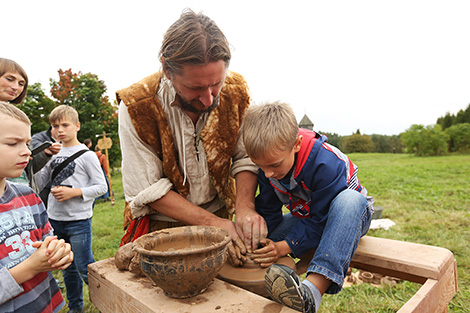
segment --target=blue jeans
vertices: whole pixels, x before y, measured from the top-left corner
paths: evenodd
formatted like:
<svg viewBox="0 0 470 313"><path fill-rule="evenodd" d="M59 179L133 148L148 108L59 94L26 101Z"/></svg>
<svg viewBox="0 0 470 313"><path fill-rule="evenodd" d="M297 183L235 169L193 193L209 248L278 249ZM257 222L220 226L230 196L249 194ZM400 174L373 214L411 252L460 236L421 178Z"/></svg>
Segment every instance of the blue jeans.
<svg viewBox="0 0 470 313"><path fill-rule="evenodd" d="M94 259L92 249L92 219L73 221L61 221L49 220L54 230L54 234L58 236L59 239L63 239L70 244L74 255L74 260L68 268L62 271L67 293L68 305L70 309L79 309L83 308L83 281L88 284L87 268L88 264L95 262Z"/></svg>
<svg viewBox="0 0 470 313"><path fill-rule="evenodd" d="M332 294L337 293L341 290L349 265L358 245L360 238L368 232L371 220L372 211L365 197L358 192L347 189L338 194L331 203L327 221L323 229L317 231L318 237L314 239L316 244L316 250L307 270L307 274L312 273L318 273L332 281L332 283L326 292ZM283 220L278 227L268 234L268 238L274 241L282 241L287 235L297 222L300 219L288 213L283 215Z"/></svg>

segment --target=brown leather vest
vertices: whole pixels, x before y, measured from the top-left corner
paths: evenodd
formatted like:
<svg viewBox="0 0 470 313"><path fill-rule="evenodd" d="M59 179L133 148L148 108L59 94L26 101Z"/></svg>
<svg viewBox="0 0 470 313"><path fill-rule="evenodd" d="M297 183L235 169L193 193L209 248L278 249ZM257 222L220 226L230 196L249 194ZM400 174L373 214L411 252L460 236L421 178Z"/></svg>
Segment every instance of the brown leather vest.
<svg viewBox="0 0 470 313"><path fill-rule="evenodd" d="M238 137L239 131L245 112L249 105L250 99L248 87L243 77L235 72L228 72L220 96L220 103L209 115L207 122L202 131L201 138L206 153L211 180L218 193L219 197L223 200L229 212L233 212L235 205L235 181L230 175L231 158L233 154ZM162 161L164 174L173 183L175 191L186 197L189 192L188 184L183 185L183 176L179 167L179 160L177 151L167 118L157 96L160 81L162 76L162 72L157 72L130 86L116 92L118 103L121 99L127 106L129 114L139 137L152 147Z"/></svg>

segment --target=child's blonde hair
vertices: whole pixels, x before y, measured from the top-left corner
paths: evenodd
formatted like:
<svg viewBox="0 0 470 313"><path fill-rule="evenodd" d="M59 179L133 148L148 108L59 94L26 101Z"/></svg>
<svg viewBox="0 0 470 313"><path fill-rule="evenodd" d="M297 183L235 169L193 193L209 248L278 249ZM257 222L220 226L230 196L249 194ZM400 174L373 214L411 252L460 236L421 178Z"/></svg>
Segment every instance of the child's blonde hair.
<svg viewBox="0 0 470 313"><path fill-rule="evenodd" d="M0 118L2 114L16 119L27 124L28 125L32 124L31 123L27 115L22 111L15 106L9 103L2 101L0 101Z"/></svg>
<svg viewBox="0 0 470 313"><path fill-rule="evenodd" d="M60 105L58 106L52 110L49 116L49 122L52 123L58 122L63 120L68 119L73 123L78 123L79 121L79 117L78 113L73 107L66 105Z"/></svg>
<svg viewBox="0 0 470 313"><path fill-rule="evenodd" d="M294 112L288 104L277 101L276 102L250 106L246 113L243 123L242 132L243 139L247 154L251 157L256 158L264 157L268 154L289 150L294 147L298 134L299 129Z"/></svg>

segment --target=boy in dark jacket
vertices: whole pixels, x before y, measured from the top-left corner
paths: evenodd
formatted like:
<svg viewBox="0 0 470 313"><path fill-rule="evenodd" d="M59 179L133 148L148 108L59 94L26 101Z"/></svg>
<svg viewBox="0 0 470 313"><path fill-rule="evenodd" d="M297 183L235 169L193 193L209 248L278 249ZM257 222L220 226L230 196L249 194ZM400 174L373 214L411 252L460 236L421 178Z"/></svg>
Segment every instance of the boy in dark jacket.
<svg viewBox="0 0 470 313"><path fill-rule="evenodd" d="M264 218L268 231L267 239L259 240L263 247L254 251L254 261L268 268L265 278L266 287L274 300L302 312L316 312L321 302L322 296L325 292L333 294L341 290L351 260L361 237L367 233L371 221L373 198L366 195L367 191L360 183L357 177L357 166L350 161L348 157L335 147L328 144L326 137L309 130L299 129L292 109L286 104L277 102L269 104L251 106L247 112L243 128L243 138L247 153L261 170L258 176L259 192L255 202L256 211ZM274 264L279 258L288 254L298 258L315 249L314 257L309 264L306 279L302 282L295 272L286 266ZM281 209L284 205L290 212L284 215ZM244 236L251 237L249 233Z"/></svg>

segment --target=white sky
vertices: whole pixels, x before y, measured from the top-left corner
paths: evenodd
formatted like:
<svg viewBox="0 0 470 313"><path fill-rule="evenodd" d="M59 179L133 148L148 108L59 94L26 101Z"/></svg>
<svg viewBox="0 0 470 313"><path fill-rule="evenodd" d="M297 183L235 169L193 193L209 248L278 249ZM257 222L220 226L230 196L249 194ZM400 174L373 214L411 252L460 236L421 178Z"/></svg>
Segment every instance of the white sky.
<svg viewBox="0 0 470 313"><path fill-rule="evenodd" d="M157 58L164 32L180 15L183 9L188 7L197 12L202 11L216 22L225 34L232 46L231 70L241 73L248 81L255 103L280 100L291 103L299 121L305 113L313 121L315 130L349 135L359 129L364 134L398 135L414 124L430 125L448 112L455 114L470 104L470 1L464 0L353 0L303 1L253 0L219 1L204 0L186 1L178 0L160 1L122 0L109 1L26 0L20 1L1 1L3 32L0 56L15 60L27 71L31 83L40 82L45 90L49 90L49 78L58 79L57 70L71 68L73 72L94 73L107 84L109 97L113 99L116 90L125 87L158 70L161 66Z"/></svg>

